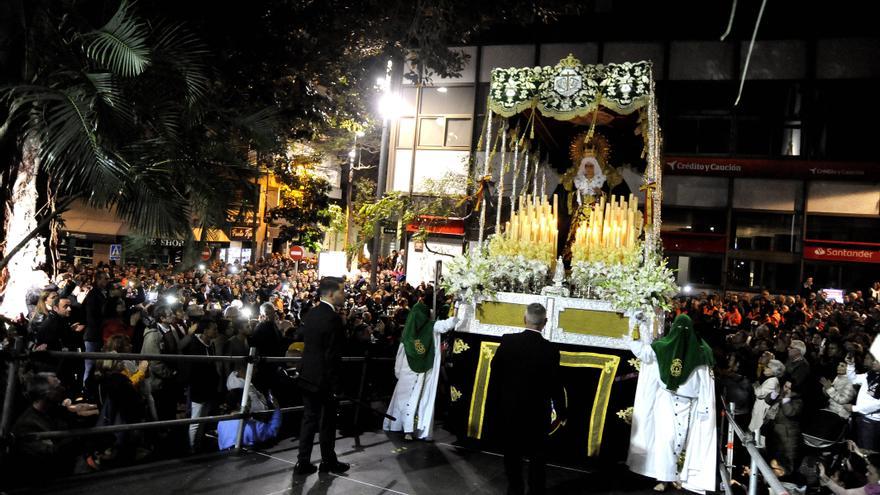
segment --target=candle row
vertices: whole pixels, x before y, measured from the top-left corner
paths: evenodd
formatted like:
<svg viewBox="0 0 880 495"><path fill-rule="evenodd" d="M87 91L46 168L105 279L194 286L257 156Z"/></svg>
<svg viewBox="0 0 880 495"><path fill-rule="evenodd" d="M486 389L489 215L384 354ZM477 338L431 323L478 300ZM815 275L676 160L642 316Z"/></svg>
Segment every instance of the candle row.
<svg viewBox="0 0 880 495"><path fill-rule="evenodd" d="M638 208L637 198L630 193L628 201L621 196L612 196L611 201L606 202L604 196L590 208L587 220L581 223L576 233L574 244L572 248L573 260L578 261L614 260L621 261L624 255L634 249L638 242L642 227L642 215Z"/></svg>
<svg viewBox="0 0 880 495"><path fill-rule="evenodd" d="M552 206L546 196L522 195L516 201L516 208L509 221L505 223L505 231L495 237L490 245L490 251L497 255L523 255L529 258L539 259L550 262L556 257L558 234L558 197L554 194Z"/></svg>

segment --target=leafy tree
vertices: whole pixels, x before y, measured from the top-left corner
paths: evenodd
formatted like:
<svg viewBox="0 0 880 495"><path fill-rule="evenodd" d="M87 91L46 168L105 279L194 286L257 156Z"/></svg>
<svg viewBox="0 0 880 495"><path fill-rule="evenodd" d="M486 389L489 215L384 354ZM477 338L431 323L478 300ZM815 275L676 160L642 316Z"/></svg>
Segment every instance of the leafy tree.
<svg viewBox="0 0 880 495"><path fill-rule="evenodd" d="M296 155L290 160L278 160L273 169L276 179L281 183L279 205L268 212L268 216L274 220L284 220L279 237L283 241L295 241L304 247L313 251L319 251L324 234L328 229L333 218L328 195L330 184L326 179L315 172L315 168L319 161L319 157L313 154Z"/></svg>
<svg viewBox="0 0 880 495"><path fill-rule="evenodd" d="M209 70L204 61L207 48L181 23L144 18L126 2L59 2L36 0L26 4L14 1L12 17L0 19L9 23L18 36L3 40L15 57L0 59L8 76L0 90L4 122L0 129L0 146L11 152L0 192L9 205L2 222L6 242L0 267L8 265L11 285L5 288L4 313L14 315L20 311L21 292L45 257L41 245L51 223L77 199L97 208L111 209L133 229L147 236L192 237L190 225L194 217L201 223L213 224L224 215L232 191L256 174L246 161L248 144L268 119L260 115L226 119L208 111L207 101L210 88Z"/></svg>

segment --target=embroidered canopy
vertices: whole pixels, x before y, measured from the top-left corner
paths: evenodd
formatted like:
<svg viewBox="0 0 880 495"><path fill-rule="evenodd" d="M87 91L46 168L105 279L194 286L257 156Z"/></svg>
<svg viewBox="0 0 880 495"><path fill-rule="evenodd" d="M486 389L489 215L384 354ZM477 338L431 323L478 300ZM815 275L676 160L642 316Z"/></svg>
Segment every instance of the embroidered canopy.
<svg viewBox="0 0 880 495"><path fill-rule="evenodd" d="M497 68L492 71L489 98L489 108L495 113L504 117L509 117L529 109L537 109L542 115L565 121L583 117L593 112L600 106L621 114L629 114L648 105L653 88L652 79L652 63L643 61L635 63L584 65L570 54L554 66L515 68Z"/></svg>

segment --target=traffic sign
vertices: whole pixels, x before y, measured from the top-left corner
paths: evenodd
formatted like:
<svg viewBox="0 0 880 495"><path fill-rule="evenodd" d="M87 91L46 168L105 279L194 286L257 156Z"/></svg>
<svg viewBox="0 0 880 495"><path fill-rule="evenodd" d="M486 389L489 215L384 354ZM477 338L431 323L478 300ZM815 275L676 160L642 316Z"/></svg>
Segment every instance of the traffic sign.
<svg viewBox="0 0 880 495"><path fill-rule="evenodd" d="M208 247L204 247L200 254L201 258L201 259L206 261L210 259L212 255L212 250Z"/></svg>
<svg viewBox="0 0 880 495"><path fill-rule="evenodd" d="M289 250L289 255L291 259L295 261L299 261L303 259L304 253L304 249L300 246L292 246Z"/></svg>
<svg viewBox="0 0 880 495"><path fill-rule="evenodd" d="M109 258L110 260L119 261L121 260L122 248L122 244L110 244Z"/></svg>

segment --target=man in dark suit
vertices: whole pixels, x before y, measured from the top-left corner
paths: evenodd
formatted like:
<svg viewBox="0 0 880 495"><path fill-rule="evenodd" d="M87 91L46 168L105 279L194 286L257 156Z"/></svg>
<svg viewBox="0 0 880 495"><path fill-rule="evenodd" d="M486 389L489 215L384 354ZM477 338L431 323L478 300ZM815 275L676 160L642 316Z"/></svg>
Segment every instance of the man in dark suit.
<svg viewBox="0 0 880 495"><path fill-rule="evenodd" d="M337 401L335 395L339 383L342 353L345 337L344 322L335 309L344 305L345 298L343 280L333 277L325 277L320 281L319 288L320 303L304 316L302 332L304 343L299 382L302 392L304 411L300 432L298 461L294 469L295 474L305 475L313 473L319 469L310 463L315 433L320 425L321 472L343 473L349 469L350 465L338 461L334 450L336 430L335 423Z"/></svg>
<svg viewBox="0 0 880 495"><path fill-rule="evenodd" d="M104 306L109 296L108 289L109 277L106 272L101 271L95 274L93 287L89 291L83 303L86 314L86 327L83 339L86 352L99 352L103 345L102 329L104 321ZM84 360L83 386L88 388L88 383L95 365L95 360Z"/></svg>
<svg viewBox="0 0 880 495"><path fill-rule="evenodd" d="M565 398L560 376L560 353L541 333L547 321L545 308L539 302L528 305L524 319L527 330L520 333L504 335L491 363L493 392L497 394L499 409L503 411L501 427L504 451L505 469L509 484L508 494L523 494L522 460L524 456L530 458L529 473L529 492L536 495L545 493L546 444L552 427L563 422L566 415ZM551 399L557 415L555 422L551 423Z"/></svg>

